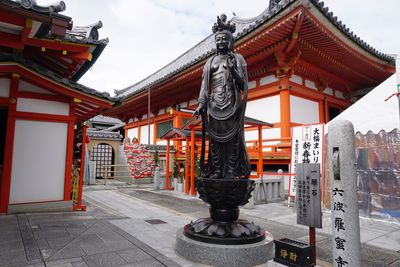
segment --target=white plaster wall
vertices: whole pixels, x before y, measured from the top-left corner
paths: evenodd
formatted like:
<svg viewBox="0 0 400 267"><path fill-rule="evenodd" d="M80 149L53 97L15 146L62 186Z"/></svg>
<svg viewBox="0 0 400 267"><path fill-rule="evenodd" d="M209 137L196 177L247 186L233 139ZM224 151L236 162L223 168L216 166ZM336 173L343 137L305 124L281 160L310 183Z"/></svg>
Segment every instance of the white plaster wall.
<svg viewBox="0 0 400 267"><path fill-rule="evenodd" d="M167 140L157 140L156 144L159 145L167 145Z"/></svg>
<svg viewBox="0 0 400 267"><path fill-rule="evenodd" d="M10 204L50 201L55 201L62 200L64 195L67 135L68 123L16 120L15 130L12 165L10 197Z"/></svg>
<svg viewBox="0 0 400 267"><path fill-rule="evenodd" d="M40 113L56 115L64 115L68 116L69 114L69 105L70 104L61 102L44 100L27 98L18 98L17 103L17 111L26 112Z"/></svg>
<svg viewBox="0 0 400 267"><path fill-rule="evenodd" d="M9 97L10 83L10 79L4 78L0 78L0 97Z"/></svg>
<svg viewBox="0 0 400 267"><path fill-rule="evenodd" d="M134 128L128 129L127 134L127 135L129 138L132 143L132 141L133 138L138 138L138 128L136 127Z"/></svg>
<svg viewBox="0 0 400 267"><path fill-rule="evenodd" d="M328 87L324 89L324 93L329 95L333 95L333 89Z"/></svg>
<svg viewBox="0 0 400 267"><path fill-rule="evenodd" d="M248 82L248 89L252 89L256 87L256 81L252 81Z"/></svg>
<svg viewBox="0 0 400 267"><path fill-rule="evenodd" d="M29 83L22 80L20 80L19 85L19 91L32 92L45 94L49 94L54 95L54 93Z"/></svg>
<svg viewBox="0 0 400 267"><path fill-rule="evenodd" d="M306 99L294 96L290 96L290 114L291 122L296 123L304 124L308 124L319 123L319 111L318 102L313 101Z"/></svg>
<svg viewBox="0 0 400 267"><path fill-rule="evenodd" d="M140 143L143 144L148 144L148 125L144 125L140 127ZM150 124L150 144L154 144L154 124Z"/></svg>
<svg viewBox="0 0 400 267"><path fill-rule="evenodd" d="M273 128L271 129L263 129L262 132L262 139L267 139L280 138L280 128ZM258 140L258 130L254 130L250 131L245 131L245 140L247 141Z"/></svg>
<svg viewBox="0 0 400 267"><path fill-rule="evenodd" d="M343 93L343 92L336 90L335 91L335 96L341 99L345 99L345 97Z"/></svg>
<svg viewBox="0 0 400 267"><path fill-rule="evenodd" d="M317 89L314 82L309 80L305 80L305 86L308 88L315 90L317 90Z"/></svg>
<svg viewBox="0 0 400 267"><path fill-rule="evenodd" d="M269 139L281 138L281 129L279 128L273 128L269 129L263 129L262 132L262 140ZM245 131L245 140L248 141L258 140L258 131L256 130L252 131ZM268 145L279 143L279 141L267 141L262 143L264 144L262 145ZM267 151L266 149L263 150Z"/></svg>
<svg viewBox="0 0 400 267"><path fill-rule="evenodd" d="M297 75L292 75L289 80L298 84L302 84L302 77L301 77Z"/></svg>
<svg viewBox="0 0 400 267"><path fill-rule="evenodd" d="M266 76L260 79L260 85L263 85L278 81L280 81L274 76L276 75L268 75L270 76Z"/></svg>
<svg viewBox="0 0 400 267"><path fill-rule="evenodd" d="M273 96L260 99L248 102L245 115L248 117L254 118L263 121L271 123L280 122L280 97L278 94L277 96Z"/></svg>

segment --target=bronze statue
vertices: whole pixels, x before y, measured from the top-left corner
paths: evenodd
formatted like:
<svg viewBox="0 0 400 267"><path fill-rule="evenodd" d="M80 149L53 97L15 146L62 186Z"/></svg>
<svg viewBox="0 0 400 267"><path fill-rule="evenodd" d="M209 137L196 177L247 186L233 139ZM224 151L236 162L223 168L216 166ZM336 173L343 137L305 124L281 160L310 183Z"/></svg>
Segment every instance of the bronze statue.
<svg viewBox="0 0 400 267"><path fill-rule="evenodd" d="M247 77L246 62L242 56L233 52L235 25L226 21L226 15L222 14L212 28L215 38L217 54L210 58L206 63L203 70L203 78L200 91L199 100L199 105L194 114L196 116L202 114L203 126L208 132L210 146L207 167L204 163L204 148L201 156L202 176L214 179L223 178L227 179L240 178L248 178L250 174L250 165L244 138L244 116L247 100Z"/></svg>
<svg viewBox="0 0 400 267"><path fill-rule="evenodd" d="M200 198L210 205L210 218L202 218L188 224L184 228L184 234L189 238L203 242L222 244L243 244L254 243L265 239L265 231L253 223L239 219L239 206L246 204L254 188L254 181L249 179L250 171L250 165L244 138L244 116L247 100L247 73L245 60L242 56L233 52L235 25L227 21L226 15L222 14L217 20L212 29L214 33L217 51L215 55L208 60L204 67L199 99L199 105L193 115L198 117L201 113L203 126L201 157L201 175L196 182L196 187ZM209 134L209 151L207 163L205 165L205 130Z"/></svg>

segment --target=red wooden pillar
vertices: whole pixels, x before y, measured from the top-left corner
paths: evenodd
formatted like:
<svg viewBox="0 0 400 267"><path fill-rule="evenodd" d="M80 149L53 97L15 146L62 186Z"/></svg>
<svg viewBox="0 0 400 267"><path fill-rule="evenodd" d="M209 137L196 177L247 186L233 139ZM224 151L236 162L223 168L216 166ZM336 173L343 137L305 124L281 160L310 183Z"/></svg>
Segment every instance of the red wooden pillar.
<svg viewBox="0 0 400 267"><path fill-rule="evenodd" d="M320 123L324 123L325 121L324 103L324 100L320 100L319 103L319 121Z"/></svg>
<svg viewBox="0 0 400 267"><path fill-rule="evenodd" d="M280 91L280 103L281 131L281 136L282 138L286 137L290 137L291 133L290 120L290 93L288 89L287 89Z"/></svg>
<svg viewBox="0 0 400 267"><path fill-rule="evenodd" d="M195 134L194 129L191 129L191 168L190 187L190 194L194 196L195 195L196 195L194 182L195 178L195 160L194 162L195 154Z"/></svg>
<svg viewBox="0 0 400 267"><path fill-rule="evenodd" d="M185 143L186 141L185 158L185 190L184 188L185 194L189 194L189 140L187 137Z"/></svg>
<svg viewBox="0 0 400 267"><path fill-rule="evenodd" d="M263 149L262 126L258 126L258 142L259 146L258 147L259 151L258 151L259 153L258 158L259 156L258 163L258 178L261 178L263 174Z"/></svg>
<svg viewBox="0 0 400 267"><path fill-rule="evenodd" d="M328 123L330 119L329 116L329 109L328 100L325 99L324 103L325 105L324 104L325 110L325 123Z"/></svg>
<svg viewBox="0 0 400 267"><path fill-rule="evenodd" d="M170 171L169 173L170 167L170 139L166 139L167 141L166 159L166 190L170 190L169 185Z"/></svg>
<svg viewBox="0 0 400 267"><path fill-rule="evenodd" d="M64 200L67 201L71 199L72 177L73 154L74 146L74 130L75 124L74 120L75 116L75 109L76 105L73 98L70 104L69 110L69 114L72 119L73 117L73 120L69 121L68 124L67 134L66 151L66 162L65 169L64 190Z"/></svg>
<svg viewBox="0 0 400 267"><path fill-rule="evenodd" d="M74 208L74 210L77 210L86 211L86 206L82 204L83 185L83 181L85 172L85 161L86 157L85 156L86 148L87 130L88 126L85 124L83 125L82 134L82 140L81 157L80 172L79 183L78 196L78 200L77 204Z"/></svg>
<svg viewBox="0 0 400 267"><path fill-rule="evenodd" d="M15 114L18 94L19 81L20 75L13 72L10 84L9 97L8 113L6 133L4 160L4 166L3 175L0 187L0 213L6 213L8 209L9 200L10 194L11 174L12 170L13 146L14 142L15 126L16 119L15 115L10 114Z"/></svg>

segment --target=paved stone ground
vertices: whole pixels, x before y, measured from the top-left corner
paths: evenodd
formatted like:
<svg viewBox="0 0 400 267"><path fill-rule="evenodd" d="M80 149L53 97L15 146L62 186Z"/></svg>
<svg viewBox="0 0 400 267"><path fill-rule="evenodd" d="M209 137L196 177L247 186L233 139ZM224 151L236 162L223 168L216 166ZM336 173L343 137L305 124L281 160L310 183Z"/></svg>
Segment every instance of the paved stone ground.
<svg viewBox="0 0 400 267"><path fill-rule="evenodd" d="M361 219L360 223L363 228L361 239L362 243L361 248L363 266L367 267L400 266L400 249L397 248L400 243L400 226L398 225L367 219ZM308 228L301 226L295 225L295 221L294 211L287 207L286 203L273 203L257 206L257 209L241 209L241 216L259 225L268 231L277 239L284 237L308 241ZM178 198L174 195L148 190L132 190L124 188L119 192L157 205L194 218L208 217L208 207L202 202L189 197L186 199ZM324 216L324 223L329 226L317 232L317 258L325 262L332 262L331 245L331 239L327 231L330 231L329 224L330 217ZM383 232L387 233L384 238L380 236L377 244L384 243L384 248L369 245L368 241L372 242L378 236L376 232ZM396 242L390 242L391 239L396 240ZM386 228L379 230L379 228Z"/></svg>
<svg viewBox="0 0 400 267"><path fill-rule="evenodd" d="M37 214L24 214L4 216L0 216L0 266L103 266L180 266L168 258L111 223L114 220L124 220L125 218L117 213L99 208L88 203L88 212Z"/></svg>
<svg viewBox="0 0 400 267"><path fill-rule="evenodd" d="M86 187L84 198L88 206L88 212L53 213L49 214L23 214L7 216L0 216L0 266L168 266L204 266L183 259L174 251L176 231L191 220L208 216L208 208L200 199L168 192L128 187L106 186ZM400 241L400 226L363 219L361 223L362 253L363 266L400 266L400 252L398 248ZM293 211L283 203L271 203L264 205L257 205L255 209L241 209L241 216L255 222L268 231L276 238L287 237L308 241L308 228L295 225ZM331 239L327 230L323 229L317 232L317 256L327 267L331 261Z"/></svg>

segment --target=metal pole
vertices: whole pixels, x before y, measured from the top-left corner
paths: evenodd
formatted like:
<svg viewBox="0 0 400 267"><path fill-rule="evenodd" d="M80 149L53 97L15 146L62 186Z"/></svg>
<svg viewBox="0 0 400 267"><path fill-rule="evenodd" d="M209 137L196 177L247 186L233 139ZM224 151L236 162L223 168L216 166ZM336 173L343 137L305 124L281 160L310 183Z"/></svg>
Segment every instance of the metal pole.
<svg viewBox="0 0 400 267"><path fill-rule="evenodd" d="M147 113L148 129L148 143L150 146L150 107L151 109L150 104L150 88L149 86L148 93L148 109Z"/></svg>

